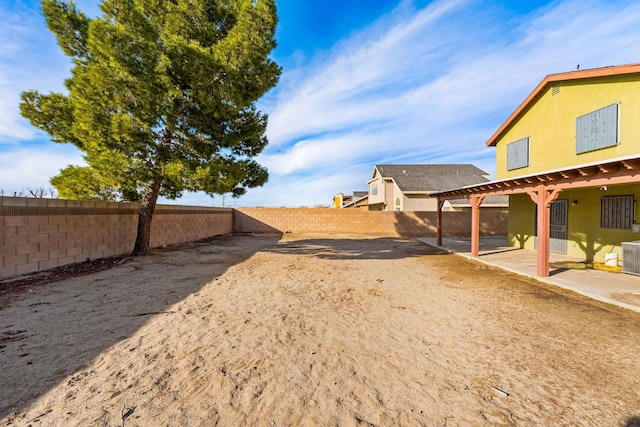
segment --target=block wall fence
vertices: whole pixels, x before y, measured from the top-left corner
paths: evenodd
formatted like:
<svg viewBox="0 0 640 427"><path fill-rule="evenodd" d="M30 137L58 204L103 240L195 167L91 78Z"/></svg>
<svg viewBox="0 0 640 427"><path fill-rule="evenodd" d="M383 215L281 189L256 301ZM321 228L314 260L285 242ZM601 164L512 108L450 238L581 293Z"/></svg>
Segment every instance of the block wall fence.
<svg viewBox="0 0 640 427"><path fill-rule="evenodd" d="M84 261L88 258L100 258L131 253L133 249L137 228L139 204L95 201L76 201L52 199L0 197L0 255L2 259L0 266L0 278L40 271L72 263ZM233 232L233 211L228 208L196 207L165 205L157 205L152 222L150 247L175 244Z"/></svg>
<svg viewBox="0 0 640 427"><path fill-rule="evenodd" d="M234 218L234 231L264 233L273 232L288 233L362 234L360 235L421 237L436 237L437 213L425 211L370 211L362 209L302 208L237 208L233 210ZM471 212L455 211L443 211L443 237L468 237L471 233ZM480 213L480 234L484 236L507 236L508 211L487 210Z"/></svg>
<svg viewBox="0 0 640 427"><path fill-rule="evenodd" d="M49 269L85 260L127 254L132 251L136 234L139 204L92 201L77 201L49 199L0 197L0 279ZM229 233L288 233L354 234L382 236L431 237L436 236L436 212L377 212L355 209L307 208L224 208L168 205L157 205L154 215L151 234L151 247L176 244ZM446 237L470 236L471 212L443 212L443 232ZM507 212L486 211L481 213L481 235L507 235Z"/></svg>

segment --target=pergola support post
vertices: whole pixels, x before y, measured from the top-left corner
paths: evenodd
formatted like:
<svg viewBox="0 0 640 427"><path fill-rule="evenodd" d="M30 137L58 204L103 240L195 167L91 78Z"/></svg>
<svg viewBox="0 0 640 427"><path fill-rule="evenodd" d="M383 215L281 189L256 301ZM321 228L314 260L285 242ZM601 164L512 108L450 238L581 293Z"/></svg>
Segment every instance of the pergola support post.
<svg viewBox="0 0 640 427"><path fill-rule="evenodd" d="M437 200L437 222L436 226L437 232L437 246L442 246L442 209L444 204L444 200L438 197Z"/></svg>
<svg viewBox="0 0 640 427"><path fill-rule="evenodd" d="M479 255L480 229L480 206L484 200L484 196L474 194L470 196L469 200L471 205L472 210L471 227L471 255L475 257Z"/></svg>
<svg viewBox="0 0 640 427"><path fill-rule="evenodd" d="M542 277L549 277L550 223L550 209L551 205L557 198L561 190L557 189L553 190L547 190L544 185L539 185L536 189L528 192L529 195L537 207L537 276Z"/></svg>

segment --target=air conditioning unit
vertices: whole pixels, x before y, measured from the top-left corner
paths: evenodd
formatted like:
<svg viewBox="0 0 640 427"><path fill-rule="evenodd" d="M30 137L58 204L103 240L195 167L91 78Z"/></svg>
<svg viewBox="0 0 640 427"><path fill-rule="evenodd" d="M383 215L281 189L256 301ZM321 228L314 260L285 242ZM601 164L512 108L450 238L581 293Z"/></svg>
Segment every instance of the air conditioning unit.
<svg viewBox="0 0 640 427"><path fill-rule="evenodd" d="M622 242L623 256L622 265L623 263L622 270L623 272L631 274L640 275L640 239L632 242Z"/></svg>

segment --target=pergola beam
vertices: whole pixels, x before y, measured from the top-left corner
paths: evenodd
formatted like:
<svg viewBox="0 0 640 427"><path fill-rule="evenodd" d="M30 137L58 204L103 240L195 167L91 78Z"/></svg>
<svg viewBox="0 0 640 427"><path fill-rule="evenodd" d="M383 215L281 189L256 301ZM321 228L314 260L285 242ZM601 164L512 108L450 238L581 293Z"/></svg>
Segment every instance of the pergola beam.
<svg viewBox="0 0 640 427"><path fill-rule="evenodd" d="M472 207L472 228L471 232L472 244L471 252L474 257L479 255L479 242L480 206L485 197L505 195L529 194L538 207L538 249L537 272L539 276L545 277L549 275L549 247L550 207L562 190L635 183L640 182L640 157L604 162L598 165L587 165L559 171L547 172L523 177L511 178L452 190L430 193L430 195L438 198L438 245L442 246L442 208L444 201L464 198L469 199Z"/></svg>

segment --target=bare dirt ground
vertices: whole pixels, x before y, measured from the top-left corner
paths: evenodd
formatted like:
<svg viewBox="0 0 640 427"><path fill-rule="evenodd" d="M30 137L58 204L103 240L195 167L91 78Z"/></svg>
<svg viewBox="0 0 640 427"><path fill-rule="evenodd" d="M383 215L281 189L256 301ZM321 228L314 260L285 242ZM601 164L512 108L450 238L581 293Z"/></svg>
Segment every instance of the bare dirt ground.
<svg viewBox="0 0 640 427"><path fill-rule="evenodd" d="M640 426L640 315L445 253L411 239L265 235L229 237L162 250L149 257L126 259L107 270L43 285L29 284L0 292L0 425L65 426L214 426L309 426L313 425L368 426Z"/></svg>

